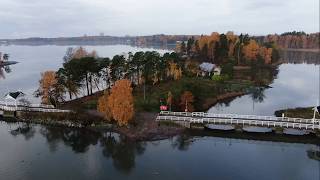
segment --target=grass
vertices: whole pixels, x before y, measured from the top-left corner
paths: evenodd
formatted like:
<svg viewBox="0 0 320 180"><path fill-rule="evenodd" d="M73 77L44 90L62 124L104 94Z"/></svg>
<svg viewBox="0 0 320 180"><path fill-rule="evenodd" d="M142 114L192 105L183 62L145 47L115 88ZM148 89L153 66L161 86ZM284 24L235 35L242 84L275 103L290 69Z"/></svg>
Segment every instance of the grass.
<svg viewBox="0 0 320 180"><path fill-rule="evenodd" d="M249 82L241 83L233 81L230 81L222 83L217 83L209 79L199 77L195 78L191 78L185 77L180 80L176 81L172 81L153 86L146 86L146 98L144 101L143 87L136 88L134 92L135 100L135 106L137 111L150 111L154 112L159 111L160 99L162 99L165 103L169 90L173 95L174 99L173 108L172 110L180 110L179 107L180 95L185 91L189 91L193 93L194 99L194 103L193 103L195 110L199 111L203 110L203 105L206 99L210 98L214 98L218 95L223 93L230 92L239 91L249 87L250 83Z"/></svg>
<svg viewBox="0 0 320 180"><path fill-rule="evenodd" d="M163 82L159 84L155 85L146 85L146 99L144 99L144 86L135 87L133 92L134 98L135 108L136 112L158 112L160 104L160 99L162 99L165 105L167 97L169 90L173 95L174 101L172 105L172 111L181 111L180 106L180 95L185 91L191 91L194 97L194 101L193 105L196 111L204 111L203 105L208 98L214 98L219 95L224 93L231 92L236 92L244 90L250 87L252 83L248 81L226 81L222 83L217 83L212 80L207 78L197 77L189 78L191 77L185 77L179 80ZM104 92L98 92L93 95L71 101L66 103L61 107L68 109L84 110L91 109L97 109L97 103L98 99Z"/></svg>
<svg viewBox="0 0 320 180"><path fill-rule="evenodd" d="M312 107L307 107L309 108L297 108L293 109L279 110L275 112L275 115L279 117L281 117L283 113L284 113L286 117L291 117L302 118L309 119L313 118L314 112L312 109ZM320 116L317 112L316 118L320 119Z"/></svg>

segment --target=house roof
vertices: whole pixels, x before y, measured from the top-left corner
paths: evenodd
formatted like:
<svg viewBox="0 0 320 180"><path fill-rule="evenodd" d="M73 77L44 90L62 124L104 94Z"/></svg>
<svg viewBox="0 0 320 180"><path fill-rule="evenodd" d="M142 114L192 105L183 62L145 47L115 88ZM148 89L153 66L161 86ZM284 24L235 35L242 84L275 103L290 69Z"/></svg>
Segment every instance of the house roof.
<svg viewBox="0 0 320 180"><path fill-rule="evenodd" d="M216 66L215 64L205 62L201 64L199 65L201 66L199 66L202 71L208 72L212 72L213 70Z"/></svg>
<svg viewBox="0 0 320 180"><path fill-rule="evenodd" d="M16 99L25 95L23 92L19 91L15 92L10 92L4 96L7 98L11 98Z"/></svg>

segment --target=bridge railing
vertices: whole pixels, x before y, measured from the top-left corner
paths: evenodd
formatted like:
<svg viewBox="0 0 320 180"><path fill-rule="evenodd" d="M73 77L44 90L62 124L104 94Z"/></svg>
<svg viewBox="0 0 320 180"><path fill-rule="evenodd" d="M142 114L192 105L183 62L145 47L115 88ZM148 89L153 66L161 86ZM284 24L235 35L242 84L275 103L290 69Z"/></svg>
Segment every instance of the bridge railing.
<svg viewBox="0 0 320 180"><path fill-rule="evenodd" d="M56 108L52 105L36 104L30 104L19 102L16 103L11 101L6 102L4 101L0 101L0 105L7 106L12 106L16 107L15 106L24 107L39 108L43 108L52 109Z"/></svg>
<svg viewBox="0 0 320 180"><path fill-rule="evenodd" d="M312 123L319 124L320 124L320 119L314 119L294 118L284 117L266 116L248 115L228 114L216 114L212 113L196 112L176 112L166 111L162 111L161 110L160 115L169 115L178 116L197 117L207 117L231 119L241 119L256 120L275 121L283 121L299 123L307 123L314 124Z"/></svg>
<svg viewBox="0 0 320 180"><path fill-rule="evenodd" d="M0 103L0 110L9 111L24 111L28 112L26 111L37 112L51 112L64 113L68 113L72 111L68 110L65 110L50 108L35 107L31 107L11 106L1 105Z"/></svg>
<svg viewBox="0 0 320 180"><path fill-rule="evenodd" d="M287 128L304 129L309 130L320 129L320 125L318 124L298 123L293 122L275 121L262 120L244 119L228 119L209 117L203 117L205 118L198 117L182 116L166 115L162 115L164 116L159 116L157 117L157 121L162 121L160 120L169 121L177 121L193 123L199 123L203 124L207 123L212 124L231 124L246 125L252 126L273 127L280 127Z"/></svg>

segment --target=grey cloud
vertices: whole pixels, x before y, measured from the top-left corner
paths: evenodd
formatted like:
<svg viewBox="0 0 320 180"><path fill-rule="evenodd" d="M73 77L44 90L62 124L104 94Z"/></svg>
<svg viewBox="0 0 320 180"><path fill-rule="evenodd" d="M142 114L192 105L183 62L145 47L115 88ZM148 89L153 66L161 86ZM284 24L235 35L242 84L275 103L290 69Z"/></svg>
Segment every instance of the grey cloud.
<svg viewBox="0 0 320 180"><path fill-rule="evenodd" d="M139 35L165 33L168 34L198 34L209 33L213 31L224 32L230 30L237 32L244 32L255 34L280 33L284 31L295 30L303 30L307 32L312 32L319 31L319 8L314 8L319 6L318 0L288 0L284 1L274 0L222 0L151 0L140 0L138 1L128 0L39 0L0 0L0 21L1 25L0 38L17 38L35 36L45 37L68 36L77 36L85 34L97 34L101 32L110 35Z"/></svg>

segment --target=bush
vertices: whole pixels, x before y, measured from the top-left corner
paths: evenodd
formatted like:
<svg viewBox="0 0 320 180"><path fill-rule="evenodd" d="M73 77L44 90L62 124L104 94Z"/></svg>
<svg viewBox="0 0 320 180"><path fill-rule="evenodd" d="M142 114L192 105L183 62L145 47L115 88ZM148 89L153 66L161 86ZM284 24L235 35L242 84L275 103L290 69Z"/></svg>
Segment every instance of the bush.
<svg viewBox="0 0 320 180"><path fill-rule="evenodd" d="M212 78L212 80L218 83L223 83L225 81L230 79L230 76L228 75L213 75Z"/></svg>

